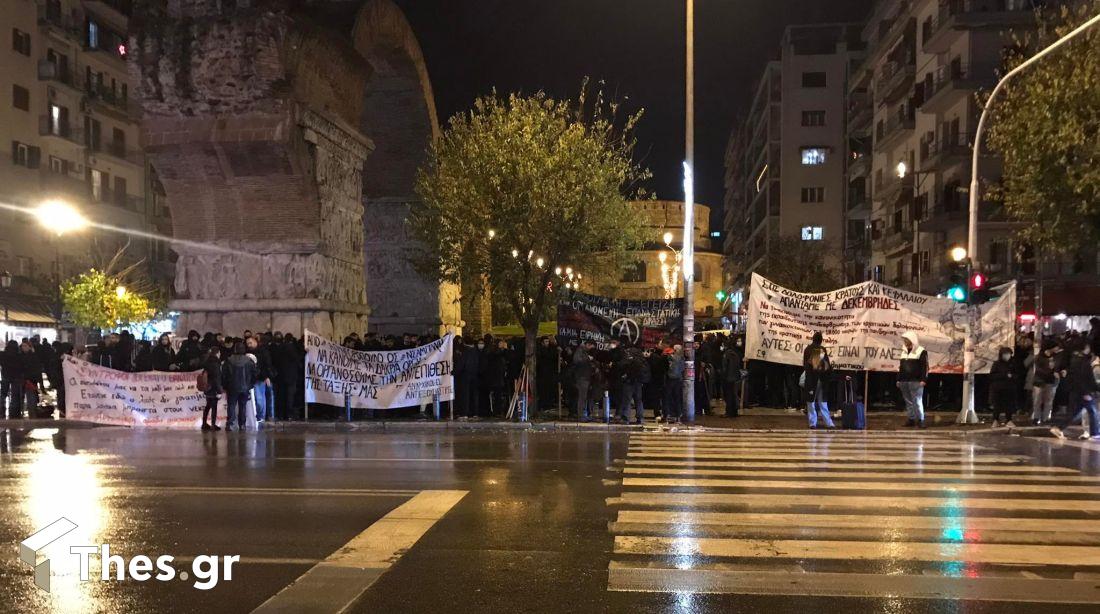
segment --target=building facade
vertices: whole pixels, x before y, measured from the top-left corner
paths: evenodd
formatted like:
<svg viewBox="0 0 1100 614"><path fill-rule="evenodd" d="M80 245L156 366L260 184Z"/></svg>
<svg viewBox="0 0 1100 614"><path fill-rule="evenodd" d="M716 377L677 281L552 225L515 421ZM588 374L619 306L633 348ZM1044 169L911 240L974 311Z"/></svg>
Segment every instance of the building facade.
<svg viewBox="0 0 1100 614"><path fill-rule="evenodd" d="M852 24L827 24L787 27L777 59L766 64L746 117L733 128L726 154L725 244L723 250L731 262L727 272L731 285L740 285L767 260L779 237L795 237L808 242L822 242L830 248L830 265L840 267L840 251L845 235L846 180L845 169L847 152L845 92L849 66L861 53L859 26Z"/></svg>
<svg viewBox="0 0 1100 614"><path fill-rule="evenodd" d="M129 0L0 0L0 15L7 44L0 51L0 185L0 202L30 209L48 199L62 199L91 220L121 228L148 232L166 228L167 210L158 196L140 144L139 111L127 66L130 5ZM109 259L127 242L126 259L143 260L152 280L167 282L170 254L163 242L117 233L88 231L57 237L24 213L9 209L0 212L0 268L10 273L13 282L5 292L10 316L14 306L23 319L5 318L11 337L34 328L56 328L58 282Z"/></svg>
<svg viewBox="0 0 1100 614"><path fill-rule="evenodd" d="M616 277L605 276L594 281L590 290L601 295L627 299L660 299L683 296L682 275L675 275L677 263L676 253L683 247L684 203L679 201L637 201L631 204L638 212L642 224L644 243L641 249L632 252L628 258L631 264ZM694 285L696 313L705 317L716 317L721 315L723 301L718 298L719 291L723 291L723 258L717 246L712 244L710 229L710 207L696 203L694 210L695 227L694 242ZM670 233L672 239L669 245L664 244L665 233Z"/></svg>
<svg viewBox="0 0 1100 614"><path fill-rule="evenodd" d="M975 132L980 115L979 96L992 88L1003 73L1004 56L1015 46L1015 34L1036 28L1036 8L1053 8L1060 3L1023 0L884 0L877 3L862 33L867 43L866 60L848 77L850 161L847 182L854 201L871 203L850 209L851 244L863 248L852 254L846 274L850 283L868 278L927 294L941 294L952 284L950 248L967 244L970 172ZM1023 294L1034 293L1036 254L1013 237L1018 226L1008 219L1001 204L987 198L988 187L999 182L1003 168L998 157L983 149L978 160L983 187L977 257L985 273L995 282L1019 280ZM1045 264L1045 275L1063 278L1096 276L1096 255ZM867 230L862 236L856 232L861 226Z"/></svg>

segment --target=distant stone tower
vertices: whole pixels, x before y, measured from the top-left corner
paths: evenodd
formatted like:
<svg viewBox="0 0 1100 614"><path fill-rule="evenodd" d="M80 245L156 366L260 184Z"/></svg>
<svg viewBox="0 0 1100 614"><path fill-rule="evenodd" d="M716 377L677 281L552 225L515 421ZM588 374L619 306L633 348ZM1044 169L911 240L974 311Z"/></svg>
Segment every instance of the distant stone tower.
<svg viewBox="0 0 1100 614"><path fill-rule="evenodd" d="M413 195L414 174L438 128L431 91L419 49L402 14L389 0L351 2L336 0L150 0L138 4L131 41L131 70L138 72L146 152L166 190L175 238L236 249L248 254L219 253L179 243L173 310L181 312L179 328L239 333L244 329L300 332L305 328L332 337L379 328L375 320L400 319L400 327L420 332L460 322L444 285L421 281L405 264L404 255L414 248L405 237L403 222Z"/></svg>

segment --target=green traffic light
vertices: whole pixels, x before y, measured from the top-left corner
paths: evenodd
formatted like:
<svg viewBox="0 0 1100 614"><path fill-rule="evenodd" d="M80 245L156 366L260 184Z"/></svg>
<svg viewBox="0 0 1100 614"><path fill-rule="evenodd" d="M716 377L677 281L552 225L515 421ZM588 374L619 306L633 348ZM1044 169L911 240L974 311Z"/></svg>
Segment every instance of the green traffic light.
<svg viewBox="0 0 1100 614"><path fill-rule="evenodd" d="M949 289L947 293L947 297L957 302L964 302L966 299L966 291L960 286L954 286Z"/></svg>
<svg viewBox="0 0 1100 614"><path fill-rule="evenodd" d="M724 301L726 297L726 293L725 292L720 290L715 295L718 301Z"/></svg>

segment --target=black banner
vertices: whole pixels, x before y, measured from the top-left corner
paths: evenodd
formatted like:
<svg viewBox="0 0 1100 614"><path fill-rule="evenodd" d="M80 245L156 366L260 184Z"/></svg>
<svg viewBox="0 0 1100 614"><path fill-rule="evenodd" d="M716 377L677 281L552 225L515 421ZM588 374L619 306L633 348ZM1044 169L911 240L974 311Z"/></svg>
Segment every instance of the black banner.
<svg viewBox="0 0 1100 614"><path fill-rule="evenodd" d="M593 341L599 349L605 349L612 339L618 339L625 346L640 344L646 348L654 347L662 339L671 344L681 342L683 330L683 299L653 300L636 300L618 299L574 292L563 295L558 306L557 319L559 344L565 346L585 341Z"/></svg>

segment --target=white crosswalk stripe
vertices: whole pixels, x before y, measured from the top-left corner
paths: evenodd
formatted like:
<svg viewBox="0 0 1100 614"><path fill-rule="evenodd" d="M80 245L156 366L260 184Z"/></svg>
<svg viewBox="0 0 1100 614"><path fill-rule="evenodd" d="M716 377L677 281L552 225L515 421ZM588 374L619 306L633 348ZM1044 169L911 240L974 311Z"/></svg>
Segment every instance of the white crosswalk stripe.
<svg viewBox="0 0 1100 614"><path fill-rule="evenodd" d="M651 431L631 437L627 458L621 460L621 492L607 500L614 512L614 548L609 570L609 590L785 595L852 596L1100 604L1100 477L1064 467L1040 466L1027 457L1003 453L960 437L918 433L675 433Z"/></svg>

